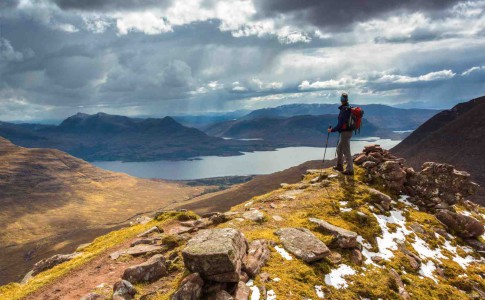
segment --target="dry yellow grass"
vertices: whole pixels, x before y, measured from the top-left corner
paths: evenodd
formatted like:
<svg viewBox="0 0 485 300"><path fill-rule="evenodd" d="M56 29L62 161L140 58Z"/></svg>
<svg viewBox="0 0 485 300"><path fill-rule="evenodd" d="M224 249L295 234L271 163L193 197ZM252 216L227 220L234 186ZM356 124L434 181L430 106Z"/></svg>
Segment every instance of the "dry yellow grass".
<svg viewBox="0 0 485 300"><path fill-rule="evenodd" d="M0 222L2 226L0 233L0 284L20 279L32 266L36 261L56 253L70 253L80 244L87 242L96 237L118 228L131 217L137 214L180 205L189 199L202 193L207 187L203 186L191 187L175 182L134 178L125 174L105 171L60 151L49 149L29 149L16 146L0 137Z"/></svg>

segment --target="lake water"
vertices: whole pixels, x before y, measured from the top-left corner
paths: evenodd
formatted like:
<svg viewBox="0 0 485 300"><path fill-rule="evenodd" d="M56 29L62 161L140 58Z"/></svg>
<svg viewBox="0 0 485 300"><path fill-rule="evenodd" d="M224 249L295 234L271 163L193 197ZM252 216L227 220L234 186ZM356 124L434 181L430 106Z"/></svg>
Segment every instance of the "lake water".
<svg viewBox="0 0 485 300"><path fill-rule="evenodd" d="M196 160L172 161L132 162L110 161L105 161L93 162L93 164L101 168L117 172L123 172L133 176L144 178L156 178L178 180L186 180L215 177L224 176L232 176L268 174L289 168L310 160L321 160L324 152L324 148L314 147L288 147L270 151L261 151L246 153L240 156L221 157L215 156L208 156L200 157ZM351 146L353 154L361 151L364 146L368 144L379 144L386 149L390 149L399 143L399 141L372 137L352 141ZM334 159L336 147L329 147L327 150L326 159Z"/></svg>

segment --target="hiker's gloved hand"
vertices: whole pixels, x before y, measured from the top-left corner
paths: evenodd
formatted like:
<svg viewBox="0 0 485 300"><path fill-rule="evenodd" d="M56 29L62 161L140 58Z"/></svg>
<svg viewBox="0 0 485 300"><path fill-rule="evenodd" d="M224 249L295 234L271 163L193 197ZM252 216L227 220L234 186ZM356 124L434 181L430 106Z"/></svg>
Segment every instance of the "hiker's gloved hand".
<svg viewBox="0 0 485 300"><path fill-rule="evenodd" d="M332 132L332 127L329 127L328 130L329 133Z"/></svg>

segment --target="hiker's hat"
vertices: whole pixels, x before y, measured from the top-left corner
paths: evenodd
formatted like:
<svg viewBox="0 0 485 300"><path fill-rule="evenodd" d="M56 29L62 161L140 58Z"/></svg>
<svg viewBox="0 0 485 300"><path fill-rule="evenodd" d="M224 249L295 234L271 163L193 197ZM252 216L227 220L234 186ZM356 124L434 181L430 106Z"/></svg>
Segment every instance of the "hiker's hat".
<svg viewBox="0 0 485 300"><path fill-rule="evenodd" d="M348 102L348 94L344 92L342 93L340 98L341 102Z"/></svg>

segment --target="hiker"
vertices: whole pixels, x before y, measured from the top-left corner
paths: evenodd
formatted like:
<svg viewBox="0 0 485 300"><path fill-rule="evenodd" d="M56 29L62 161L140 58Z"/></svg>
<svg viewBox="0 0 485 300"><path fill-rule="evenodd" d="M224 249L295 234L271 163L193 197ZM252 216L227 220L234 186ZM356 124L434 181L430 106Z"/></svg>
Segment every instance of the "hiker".
<svg viewBox="0 0 485 300"><path fill-rule="evenodd" d="M337 147L337 165L333 169L341 172L345 175L354 175L353 164L353 159L351 153L350 146L350 142L352 135L353 128L349 128L348 122L351 116L351 107L348 102L348 97L347 93L342 93L340 98L341 102L341 106L339 106L340 113L339 113L337 126L328 128L328 132L339 132L340 138ZM343 157L344 155L347 163L345 172L343 166Z"/></svg>

